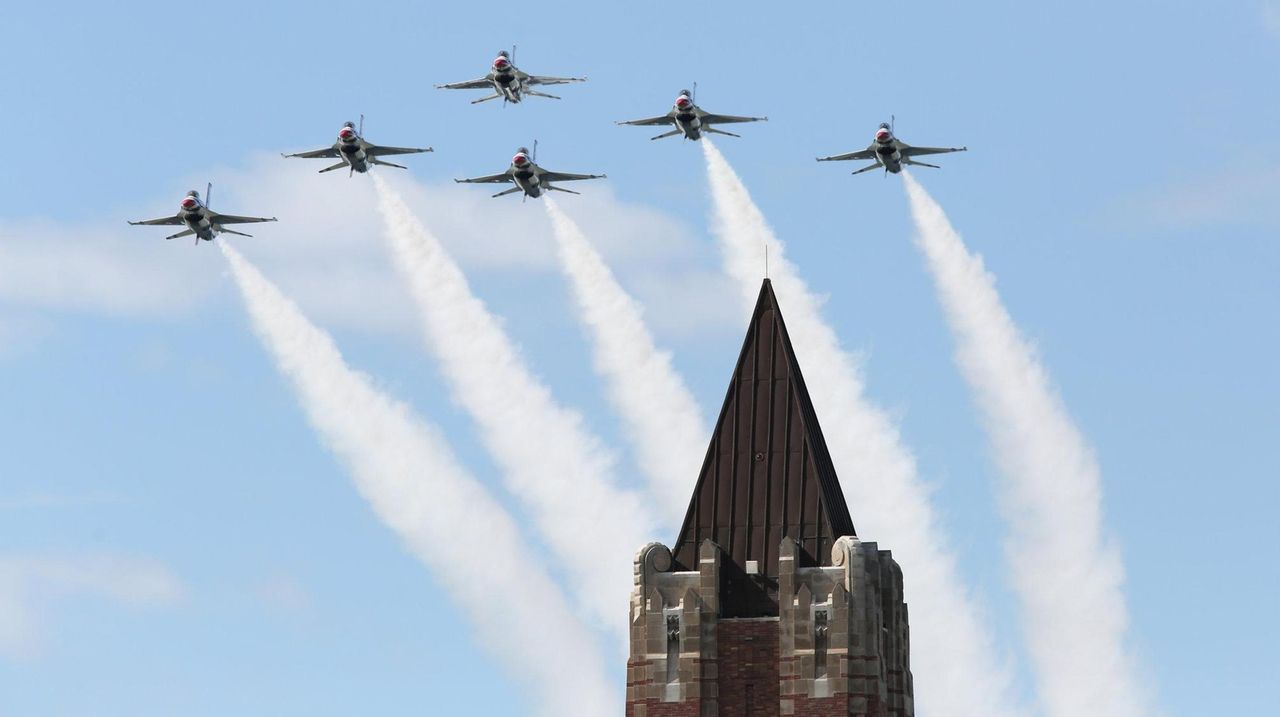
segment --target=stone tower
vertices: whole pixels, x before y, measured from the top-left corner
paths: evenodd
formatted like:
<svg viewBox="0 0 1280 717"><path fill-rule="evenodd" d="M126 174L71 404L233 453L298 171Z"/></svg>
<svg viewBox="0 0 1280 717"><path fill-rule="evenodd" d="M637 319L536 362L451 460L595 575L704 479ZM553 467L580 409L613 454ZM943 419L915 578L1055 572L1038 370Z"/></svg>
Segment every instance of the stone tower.
<svg viewBox="0 0 1280 717"><path fill-rule="evenodd" d="M635 556L629 647L626 717L913 717L907 612L901 570L888 551L858 539L770 282L765 280L679 536L671 548L656 542L643 546Z"/></svg>

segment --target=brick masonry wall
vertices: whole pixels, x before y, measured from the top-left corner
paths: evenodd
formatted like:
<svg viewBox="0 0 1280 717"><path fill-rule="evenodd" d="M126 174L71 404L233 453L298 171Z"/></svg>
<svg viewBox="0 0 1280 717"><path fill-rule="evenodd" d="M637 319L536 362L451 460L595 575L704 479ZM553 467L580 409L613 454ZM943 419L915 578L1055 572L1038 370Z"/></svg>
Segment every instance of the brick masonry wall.
<svg viewBox="0 0 1280 717"><path fill-rule="evenodd" d="M637 697L649 693L652 682L646 675L650 667L649 661L643 658L628 660L628 699L625 713L626 717L701 717L700 712L701 700L694 698L687 699L682 702L663 702L658 699Z"/></svg>
<svg viewBox="0 0 1280 717"><path fill-rule="evenodd" d="M719 624L719 689L720 717L779 717L779 683L778 676L779 654L779 627L776 619L766 620L722 620Z"/></svg>

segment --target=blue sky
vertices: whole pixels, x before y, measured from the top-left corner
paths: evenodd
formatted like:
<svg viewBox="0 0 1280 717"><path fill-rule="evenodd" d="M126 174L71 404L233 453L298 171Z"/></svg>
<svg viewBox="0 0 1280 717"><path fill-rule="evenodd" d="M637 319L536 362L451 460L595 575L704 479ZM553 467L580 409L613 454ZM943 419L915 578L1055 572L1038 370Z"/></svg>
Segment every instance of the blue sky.
<svg viewBox="0 0 1280 717"><path fill-rule="evenodd" d="M590 3L546 3L532 9L406 4L176 7L170 4L23 6L5 14L9 149L0 196L0 639L23 632L0 650L0 714L407 713L465 702L475 713L512 713L528 706L514 682L493 687L491 663L439 586L375 517L319 442L255 337L217 251L160 241L164 233L123 223L170 212L182 191L214 180L214 208L281 218L237 245L337 338L348 360L442 427L470 468L500 493L497 470L421 348L408 298L389 269L367 181L313 173L319 167L275 155L324 146L342 121L363 114L373 142L435 145L437 153L408 158L422 216L449 243L473 282L562 402L582 409L638 482L557 270L542 209L449 182L502 169L515 146L540 139L540 162L556 170L609 173L565 201L634 295L709 416L718 408L744 325L707 228L710 204L699 150L611 122L662 113L680 88L699 82L699 104L714 111L771 117L718 144L751 189L846 345L865 352L870 396L893 412L934 491L966 579L979 591L1004 647L1020 652L1016 605L1007 582L990 454L912 234L900 181L811 159L861 147L892 112L906 142L970 146L918 175L991 270L1014 318L1033 340L1102 466L1107 524L1124 549L1133 644L1168 715L1264 712L1262 685L1280 677L1276 527L1280 385L1276 368L1280 209L1280 103L1273 75L1280 57L1280 8L1273 2L1018 3L835 4L817 11L767 5L614 8ZM515 43L523 70L590 77L551 99L505 108L431 86L481 75L495 50ZM104 573L147 588L122 592Z"/></svg>

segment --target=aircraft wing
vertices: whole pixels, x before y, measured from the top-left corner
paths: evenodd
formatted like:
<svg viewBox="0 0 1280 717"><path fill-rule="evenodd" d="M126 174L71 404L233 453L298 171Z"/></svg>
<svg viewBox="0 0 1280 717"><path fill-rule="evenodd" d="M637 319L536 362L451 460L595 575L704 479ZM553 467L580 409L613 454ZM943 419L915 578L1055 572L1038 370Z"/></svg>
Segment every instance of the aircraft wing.
<svg viewBox="0 0 1280 717"><path fill-rule="evenodd" d="M702 121L709 124L716 124L737 123L761 121L767 121L767 117L754 117L736 116L708 113L701 116Z"/></svg>
<svg viewBox="0 0 1280 717"><path fill-rule="evenodd" d="M511 175L507 172L502 173L472 178L460 179L455 179L455 182L462 183L500 183L512 181Z"/></svg>
<svg viewBox="0 0 1280 717"><path fill-rule="evenodd" d="M967 151L967 147L955 148L919 147L904 145L900 147L900 152L903 156L908 157L947 153L961 151Z"/></svg>
<svg viewBox="0 0 1280 717"><path fill-rule="evenodd" d="M581 174L565 173L549 171L545 171L540 175L543 180L552 182L561 181L566 181L585 180L599 178L603 178L607 175Z"/></svg>
<svg viewBox="0 0 1280 717"><path fill-rule="evenodd" d="M373 145L366 145L366 154L374 157L392 155L408 154L428 152L433 152L433 148L414 148L388 147Z"/></svg>
<svg viewBox="0 0 1280 717"><path fill-rule="evenodd" d="M866 149L848 153L818 158L817 161L831 161L854 160L869 160L875 158L875 150L870 147Z"/></svg>
<svg viewBox="0 0 1280 717"><path fill-rule="evenodd" d="M543 76L528 75L526 81L528 85L551 85L564 84L578 82L583 82L587 78L565 77Z"/></svg>
<svg viewBox="0 0 1280 717"><path fill-rule="evenodd" d="M337 158L341 155L335 145L324 149L284 155L287 158Z"/></svg>
<svg viewBox="0 0 1280 717"><path fill-rule="evenodd" d="M669 113L661 116L644 119L617 122L616 124L623 125L648 126L670 124L675 122Z"/></svg>
<svg viewBox="0 0 1280 717"><path fill-rule="evenodd" d="M274 217L270 218L254 217L221 214L214 212L210 212L210 223L216 225L273 222L278 220Z"/></svg>
<svg viewBox="0 0 1280 717"><path fill-rule="evenodd" d="M488 76L477 79L454 83L435 85L439 89L486 89L491 88L493 84Z"/></svg>
<svg viewBox="0 0 1280 717"><path fill-rule="evenodd" d="M129 220L129 225L181 225L185 223L180 215L174 215L172 216L134 222Z"/></svg>

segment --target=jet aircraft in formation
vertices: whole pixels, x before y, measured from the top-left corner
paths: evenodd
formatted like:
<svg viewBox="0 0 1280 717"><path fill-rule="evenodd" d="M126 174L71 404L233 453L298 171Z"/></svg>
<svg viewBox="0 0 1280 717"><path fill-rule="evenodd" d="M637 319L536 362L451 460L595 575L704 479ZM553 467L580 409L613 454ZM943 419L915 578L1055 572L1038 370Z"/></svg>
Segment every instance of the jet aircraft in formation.
<svg viewBox="0 0 1280 717"><path fill-rule="evenodd" d="M468 81L438 85L437 89L490 89L495 93L472 101L471 105L500 98L506 103L520 103L525 95L555 99L560 97L532 89L537 86L564 84L586 81L586 77L560 77L531 75L520 70L514 65L514 45L511 54L501 50L491 64L489 72L483 77Z"/></svg>
<svg viewBox="0 0 1280 717"><path fill-rule="evenodd" d="M512 159L510 165L504 172L486 176L454 180L459 183L514 183L515 186L492 195L494 198L522 191L526 199L540 197L544 191L557 191L574 194L581 193L551 185L552 182L572 181L605 178L604 174L577 174L549 171L536 164L536 152L537 144L535 140L533 153L527 147L520 147Z"/></svg>
<svg viewBox="0 0 1280 717"><path fill-rule="evenodd" d="M715 114L706 112L695 104L696 82L693 91L682 89L667 114L650 118L618 122L619 125L651 126L670 125L675 129L650 138L654 140L683 134L686 140L699 140L703 134L717 134L735 137L741 137L736 134L714 128L713 124L743 123L748 122L767 121L767 117L750 117Z"/></svg>
<svg viewBox="0 0 1280 717"><path fill-rule="evenodd" d="M407 169L407 167L378 159L383 156L431 152L433 148L406 148L374 145L363 138L363 115L361 115L359 129L352 121L345 122L337 135L337 139L331 147L312 151L282 155L287 158L299 158L314 159L319 158L340 159L341 161L318 171L323 173L347 167L351 177L355 172L366 173L371 165L379 165Z"/></svg>
<svg viewBox="0 0 1280 717"><path fill-rule="evenodd" d="M282 155L287 158L336 159L340 161L318 171L324 173L347 167L350 175L367 173L373 165L406 168L380 158L387 156L431 152L432 148L393 147L376 145L364 139L362 114L359 125L345 121L332 146L318 150ZM525 95L561 99L533 88L538 86L583 82L586 78L529 75L514 66L514 46L511 53L500 51L492 63L488 74L479 79L436 86L443 89L491 89L494 94L474 100L472 105L501 97L505 103L520 103ZM714 125L766 121L767 117L723 115L704 111L695 102L696 84L693 91L681 90L669 111L659 116L616 123L620 125L653 126L666 125L673 128L650 139L654 140L680 135L689 140L698 140L710 134L740 137ZM498 174L454 180L459 183L510 183L515 185L492 196L498 197L523 191L524 198L537 198L549 191L580 193L554 185L560 182L605 178L604 174L578 174L550 171L536 164L536 141L533 151L520 146L506 170ZM968 148L916 147L896 139L893 122L880 125L867 149L821 158L817 161L868 160L874 162L853 172L859 174L880 168L897 175L906 166L938 167L915 159L920 156L964 151ZM192 190L181 200L179 212L172 216L130 223L134 225L185 225L186 229L165 238L170 239L191 236L211 242L219 233L251 236L229 229L225 225L277 221L273 218L220 214L209 209L210 183L203 202L198 191Z"/></svg>
<svg viewBox="0 0 1280 717"><path fill-rule="evenodd" d="M211 188L211 182L208 187L203 202L197 190L190 190L181 201L178 213L172 216L135 222L129 221L130 225L185 225L187 229L167 237L166 240L195 235L197 245L201 239L211 242L219 232L249 237L251 235L225 228L226 224L240 224L278 221L275 217L267 218L222 214L212 211L208 205Z"/></svg>
<svg viewBox="0 0 1280 717"><path fill-rule="evenodd" d="M904 165L940 168L936 165L916 161L912 158L918 156L967 151L967 147L954 148L924 147L911 146L897 139L893 131L893 123L881 123L874 136L874 140L866 149L839 155L818 158L817 161L874 160L874 164L855 170L852 174L858 174L883 167L886 173L898 174Z"/></svg>

